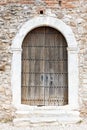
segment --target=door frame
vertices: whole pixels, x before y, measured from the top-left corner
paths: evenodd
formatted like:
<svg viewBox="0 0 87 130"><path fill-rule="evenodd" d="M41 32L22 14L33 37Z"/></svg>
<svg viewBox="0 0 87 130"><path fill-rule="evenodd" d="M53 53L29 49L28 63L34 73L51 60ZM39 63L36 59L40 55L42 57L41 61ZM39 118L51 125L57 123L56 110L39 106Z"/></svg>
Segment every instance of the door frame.
<svg viewBox="0 0 87 130"><path fill-rule="evenodd" d="M57 30L62 33L63 36L65 37L67 44L68 64L68 105L62 106L61 107L62 108L67 107L71 109L77 109L78 107L78 88L79 84L78 69L78 48L77 43L75 39L74 35L70 27L67 25L62 21L58 19L53 17L43 16L37 16L39 17L35 17L28 21L24 23L22 27L19 30L14 39L12 43L11 50L13 54L12 57L12 66L11 71L12 69L11 77L12 95L12 101L13 105L17 108L19 108L19 106L24 106L21 103L21 68L22 68L21 64L22 44L24 39L29 32L33 29L38 27L45 26L51 27ZM58 106L59 109L60 106ZM45 107L47 108L46 105ZM31 107L33 107L32 105Z"/></svg>

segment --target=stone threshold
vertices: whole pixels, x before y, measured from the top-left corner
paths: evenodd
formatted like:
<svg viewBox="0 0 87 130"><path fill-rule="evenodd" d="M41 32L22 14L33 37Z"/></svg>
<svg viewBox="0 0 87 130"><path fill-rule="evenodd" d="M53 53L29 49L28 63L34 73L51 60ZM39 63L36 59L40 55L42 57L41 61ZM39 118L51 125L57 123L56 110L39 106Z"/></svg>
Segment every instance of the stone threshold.
<svg viewBox="0 0 87 130"><path fill-rule="evenodd" d="M67 123L65 124L69 123L69 124L73 123L77 123L81 121L81 119L79 115L79 111L75 110L72 110L67 107L63 108L65 107L50 107L52 106L47 107L47 110L46 107L29 107L31 106L23 107L27 105L25 105L23 106L16 111L16 116L13 121L14 125L17 126L23 126L21 125L26 126L35 125L39 125L47 123L56 123L58 124ZM52 109L53 108L55 109Z"/></svg>

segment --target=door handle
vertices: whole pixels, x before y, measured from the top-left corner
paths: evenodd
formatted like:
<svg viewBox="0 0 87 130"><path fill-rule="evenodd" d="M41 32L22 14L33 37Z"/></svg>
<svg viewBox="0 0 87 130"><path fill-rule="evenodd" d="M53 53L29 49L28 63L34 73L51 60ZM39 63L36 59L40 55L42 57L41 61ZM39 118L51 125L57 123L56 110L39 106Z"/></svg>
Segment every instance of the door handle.
<svg viewBox="0 0 87 130"><path fill-rule="evenodd" d="M43 74L42 76L41 74L41 82L45 81L47 84L49 77L48 79L48 75L47 74Z"/></svg>

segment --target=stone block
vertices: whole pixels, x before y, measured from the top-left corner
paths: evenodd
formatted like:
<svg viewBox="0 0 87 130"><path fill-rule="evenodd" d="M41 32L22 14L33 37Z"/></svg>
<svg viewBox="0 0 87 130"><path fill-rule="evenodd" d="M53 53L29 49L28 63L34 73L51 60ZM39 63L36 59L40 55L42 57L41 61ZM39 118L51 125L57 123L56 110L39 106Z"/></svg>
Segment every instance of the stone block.
<svg viewBox="0 0 87 130"><path fill-rule="evenodd" d="M0 66L0 71L5 71L5 65L1 65L3 66Z"/></svg>

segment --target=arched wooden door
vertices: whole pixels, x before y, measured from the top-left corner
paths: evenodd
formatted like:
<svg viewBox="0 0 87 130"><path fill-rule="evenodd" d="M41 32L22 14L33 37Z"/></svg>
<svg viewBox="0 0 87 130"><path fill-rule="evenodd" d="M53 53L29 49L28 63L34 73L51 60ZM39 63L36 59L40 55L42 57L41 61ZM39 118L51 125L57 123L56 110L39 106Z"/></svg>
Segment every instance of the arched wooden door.
<svg viewBox="0 0 87 130"><path fill-rule="evenodd" d="M68 72L67 67L68 69L67 48L67 44L65 39L61 33L54 29L50 27L39 27L35 29L28 33L23 42L22 63L22 95L22 103L36 106L59 106L68 104Z"/></svg>

